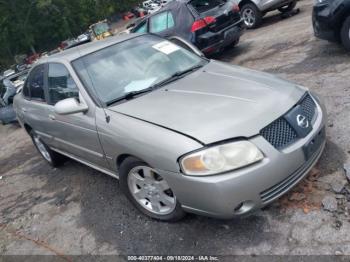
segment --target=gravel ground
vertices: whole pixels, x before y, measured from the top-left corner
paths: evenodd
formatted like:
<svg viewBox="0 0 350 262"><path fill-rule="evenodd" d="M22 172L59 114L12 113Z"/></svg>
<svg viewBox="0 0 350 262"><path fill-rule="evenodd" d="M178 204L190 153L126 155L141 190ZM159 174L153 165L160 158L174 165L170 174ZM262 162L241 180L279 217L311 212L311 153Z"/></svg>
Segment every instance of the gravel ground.
<svg viewBox="0 0 350 262"><path fill-rule="evenodd" d="M349 213L350 187L347 182L343 166L350 163L349 123L350 117L350 56L338 45L314 39L311 24L311 11L312 1L305 0L298 3L301 11L298 15L282 20L278 13L273 13L266 18L261 28L246 32L237 48L229 50L215 58L231 63L276 74L310 88L323 96L329 113L327 132L327 147L320 161L307 178L290 193L264 210L247 217L224 221L191 215L177 224L155 222L143 216L130 205L119 189L118 181L73 161L68 161L61 169L51 169L39 156L25 132L16 125L0 127L0 254L50 254L65 259L65 255L94 254L120 254L124 255L147 254L210 254L214 255L275 254L350 254L350 220Z"/></svg>

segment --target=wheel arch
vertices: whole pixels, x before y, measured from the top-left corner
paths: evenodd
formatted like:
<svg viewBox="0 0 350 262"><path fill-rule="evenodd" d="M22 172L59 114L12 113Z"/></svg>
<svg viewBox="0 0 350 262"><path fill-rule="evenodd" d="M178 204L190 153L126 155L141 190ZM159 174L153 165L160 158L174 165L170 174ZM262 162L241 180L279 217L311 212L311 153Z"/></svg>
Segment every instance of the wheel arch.
<svg viewBox="0 0 350 262"><path fill-rule="evenodd" d="M238 3L240 4L238 4L240 9L242 9L243 6L247 4L254 4L259 10L259 8L257 4L254 0L243 0Z"/></svg>
<svg viewBox="0 0 350 262"><path fill-rule="evenodd" d="M126 159L131 157L134 158L139 159L139 160L144 162L143 160L138 157L135 156L131 154L120 154L116 159L117 170L119 171L121 165Z"/></svg>

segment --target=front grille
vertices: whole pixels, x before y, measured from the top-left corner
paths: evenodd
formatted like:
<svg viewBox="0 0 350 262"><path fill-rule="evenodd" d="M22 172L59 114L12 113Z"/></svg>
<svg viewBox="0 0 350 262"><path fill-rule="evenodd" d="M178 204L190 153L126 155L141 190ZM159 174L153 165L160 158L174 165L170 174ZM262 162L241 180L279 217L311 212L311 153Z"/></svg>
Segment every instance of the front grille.
<svg viewBox="0 0 350 262"><path fill-rule="evenodd" d="M300 105L302 108L304 112L306 117L307 117L311 123L315 115L316 109L316 105L315 103L309 94L308 94L301 100Z"/></svg>
<svg viewBox="0 0 350 262"><path fill-rule="evenodd" d="M298 135L294 128L290 125L288 121L282 116L261 130L260 133L265 139L277 149L282 149L286 147L294 142L298 139ZM316 114L316 104L308 93L296 104L301 106L303 111L305 115L311 124Z"/></svg>
<svg viewBox="0 0 350 262"><path fill-rule="evenodd" d="M260 133L266 140L272 144L275 148L280 149L294 142L297 138L297 134L290 124L283 118L280 118L275 121L263 129L262 129Z"/></svg>

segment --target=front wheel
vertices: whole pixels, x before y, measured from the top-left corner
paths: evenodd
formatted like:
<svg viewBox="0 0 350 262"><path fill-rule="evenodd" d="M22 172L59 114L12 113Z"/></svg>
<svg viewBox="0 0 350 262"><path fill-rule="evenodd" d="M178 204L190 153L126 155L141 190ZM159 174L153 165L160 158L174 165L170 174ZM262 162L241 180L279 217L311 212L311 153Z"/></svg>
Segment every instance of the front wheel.
<svg viewBox="0 0 350 262"><path fill-rule="evenodd" d="M341 40L344 47L349 51L350 51L350 16L346 19L345 20L341 29Z"/></svg>
<svg viewBox="0 0 350 262"><path fill-rule="evenodd" d="M121 188L124 193L131 202L137 208L143 213L150 217L158 220L171 222L180 220L185 216L185 212L183 210L174 193L169 186L165 179L145 163L135 158L129 157L121 165L119 171Z"/></svg>
<svg viewBox="0 0 350 262"><path fill-rule="evenodd" d="M248 29L255 28L261 24L263 15L262 14L258 8L253 4L252 3L248 3L248 4L243 5L241 9L241 15L244 21L245 25Z"/></svg>
<svg viewBox="0 0 350 262"><path fill-rule="evenodd" d="M294 1L285 6L278 8L278 10L282 13L287 13L291 11L296 7L297 3L297 1Z"/></svg>

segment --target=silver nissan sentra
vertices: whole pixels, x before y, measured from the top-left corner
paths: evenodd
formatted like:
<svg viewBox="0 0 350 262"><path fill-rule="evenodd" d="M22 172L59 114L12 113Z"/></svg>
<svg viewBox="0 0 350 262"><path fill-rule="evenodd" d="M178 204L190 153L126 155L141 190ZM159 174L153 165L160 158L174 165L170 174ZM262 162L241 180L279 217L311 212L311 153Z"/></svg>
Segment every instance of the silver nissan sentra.
<svg viewBox="0 0 350 262"><path fill-rule="evenodd" d="M325 132L326 110L317 95L305 88L271 75L207 59L192 45L179 38L165 40L156 36L143 34L115 37L81 46L41 60L32 69L21 93L15 97L14 102L18 120L31 137L40 154L53 166L58 166L67 156L120 180L120 188L134 205L143 213L153 218L166 221L174 221L182 218L188 212L219 218L229 218L251 212L268 204L287 192L305 176L318 160L325 146Z"/></svg>

